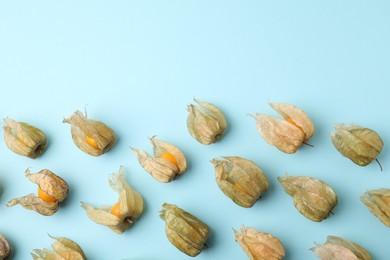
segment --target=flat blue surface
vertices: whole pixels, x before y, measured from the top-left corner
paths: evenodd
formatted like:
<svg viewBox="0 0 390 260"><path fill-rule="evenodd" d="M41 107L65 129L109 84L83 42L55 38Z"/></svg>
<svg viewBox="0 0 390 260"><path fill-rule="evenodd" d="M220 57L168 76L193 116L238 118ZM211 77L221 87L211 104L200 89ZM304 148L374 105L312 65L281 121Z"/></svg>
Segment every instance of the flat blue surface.
<svg viewBox="0 0 390 260"><path fill-rule="evenodd" d="M15 259L28 259L32 249L50 247L52 241L46 234L69 237L79 243L89 259L190 259L170 244L165 236L163 221L157 216L163 202L176 204L205 221L211 228L212 234L208 242L209 248L199 255L197 259L246 259L245 255L234 239L232 229L244 224L272 234L283 242L288 260L316 259L310 250L314 242L322 243L330 233L355 241L368 250L375 259L390 259L390 230L371 214L359 200L359 196L368 189L390 188L389 138L390 34L390 1L377 1L0 1L0 116L27 122L42 129L49 137L49 148L42 157L32 160L13 153L1 141L0 148L0 183L4 190L0 200L0 232L7 236L15 249ZM246 115L257 112L277 115L268 105L269 101L296 105L307 112L315 124L316 132L310 142L316 147L303 147L294 155L284 154L266 143L257 132L254 120ZM269 190L253 208L245 209L236 205L219 190L215 182L213 166L209 162L214 156L240 156L253 160L263 169L270 183ZM88 219L78 202L83 201L98 205L115 203L118 195L108 187L107 174L117 171L122 164L125 168L127 181L144 196L146 207L144 213L134 226L121 235ZM285 174L306 175L321 179L333 187L340 199L333 216L320 223L311 222L297 212L290 197L283 190L275 178ZM375 163L366 167L356 166L334 149L329 137L333 125L340 122L359 124L376 130L386 143L379 157L384 169L382 173ZM20 207L6 208L5 204L9 199L36 192L36 187L23 176L28 166L33 173L47 167L68 181L71 188L70 196L54 216L46 217ZM140 167L129 146L152 151L147 137L154 135L183 149L189 163L188 171L179 179L169 184L158 183ZM90 118L102 121L114 129L118 136L118 143L109 153L97 158L84 154L72 143L69 126L61 121L78 109L83 110L86 103ZM194 97L214 103L224 111L228 121L228 130L221 142L207 147L198 143L189 135L186 127L187 107Z"/></svg>

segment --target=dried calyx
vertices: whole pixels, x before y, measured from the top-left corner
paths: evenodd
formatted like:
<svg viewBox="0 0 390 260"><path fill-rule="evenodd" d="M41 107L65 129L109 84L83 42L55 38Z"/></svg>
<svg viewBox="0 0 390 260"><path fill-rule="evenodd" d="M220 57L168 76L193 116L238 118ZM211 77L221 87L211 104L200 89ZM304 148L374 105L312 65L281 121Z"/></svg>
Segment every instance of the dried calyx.
<svg viewBox="0 0 390 260"><path fill-rule="evenodd" d="M131 148L134 152L141 166L157 180L161 182L168 182L172 181L176 178L184 173L187 167L186 159L181 151L175 146L169 143L159 140L154 136L149 139L151 140L153 147L153 156L149 155L146 151L135 149L137 148Z"/></svg>
<svg viewBox="0 0 390 260"><path fill-rule="evenodd" d="M344 260L348 259L353 260L371 260L372 258L370 254L363 248L357 244L337 236L328 236L326 242L322 245L316 244L316 247L309 249L314 252L315 252L318 257L322 260Z"/></svg>
<svg viewBox="0 0 390 260"><path fill-rule="evenodd" d="M383 142L380 136L374 131L368 128L361 127L356 125L349 125L339 124L335 126L336 131L331 133L331 138L334 145L337 150L344 156L348 158L356 164L360 166L365 166L369 164L375 159L378 163L382 171L382 167L377 159L383 147Z"/></svg>
<svg viewBox="0 0 390 260"><path fill-rule="evenodd" d="M187 128L192 137L202 144L211 144L217 142L221 139L224 134L227 125L225 117L221 110L213 104L194 99L194 100L199 106L192 105L191 103L188 107Z"/></svg>
<svg viewBox="0 0 390 260"><path fill-rule="evenodd" d="M79 245L75 242L67 238L61 237L55 237L49 235L52 239L57 240L52 243L53 252L48 249L34 249L31 255L34 260L85 260L87 259L83 251Z"/></svg>
<svg viewBox="0 0 390 260"><path fill-rule="evenodd" d="M286 193L293 197L294 205L299 212L307 218L313 221L320 222L328 217L332 210L338 203L338 198L336 194L330 186L324 182L320 180L313 178L305 176L286 176L284 177L278 177L278 179Z"/></svg>
<svg viewBox="0 0 390 260"><path fill-rule="evenodd" d="M47 139L44 133L39 129L26 123L22 122L18 122L10 118L4 118L4 139L6 144L9 149L18 154L24 156L34 159L41 155L47 147Z"/></svg>
<svg viewBox="0 0 390 260"><path fill-rule="evenodd" d="M215 176L217 184L224 194L240 206L248 208L253 206L260 197L262 193L266 192L268 188L268 181L260 168L253 162L244 158L234 156L230 157L224 157L221 159L216 158L211 161L215 168Z"/></svg>
<svg viewBox="0 0 390 260"><path fill-rule="evenodd" d="M55 174L49 170L45 169L37 173L33 174L27 169L25 174L28 179L34 183L38 185L38 196L34 194L30 194L22 197L13 199L8 202L7 205L9 207L19 204L26 209L33 210L43 215L48 216L53 215L59 208L60 202L66 199L69 193L69 187L67 183L60 177Z"/></svg>
<svg viewBox="0 0 390 260"><path fill-rule="evenodd" d="M115 232L120 234L133 225L143 212L143 197L129 186L125 179L123 167L120 167L119 173L114 173L110 175L109 184L112 189L118 193L119 197L118 202L117 202L111 206L104 206L96 208L89 204L81 202L81 206L85 209L88 217L93 221L99 224L107 226Z"/></svg>
<svg viewBox="0 0 390 260"><path fill-rule="evenodd" d="M184 253L190 256L194 257L201 253L205 245L207 239L209 235L209 229L207 225L196 217L173 204L164 203L162 206L163 208L161 211L160 216L165 222L165 229L166 235L169 241L178 249Z"/></svg>
<svg viewBox="0 0 390 260"><path fill-rule="evenodd" d="M249 258L251 260L281 260L285 255L285 250L280 240L267 233L258 231L250 227L245 228L243 225L241 228L241 233L233 229L235 236L236 241L237 241Z"/></svg>
<svg viewBox="0 0 390 260"><path fill-rule="evenodd" d="M3 260L7 260L11 259L12 252L12 248L9 243L6 239L1 233L0 235L0 259Z"/></svg>
<svg viewBox="0 0 390 260"><path fill-rule="evenodd" d="M377 217L384 224L388 227L390 227L390 189L382 188L383 189L371 190L370 190L364 193L360 198L361 201L367 206L371 213Z"/></svg>
<svg viewBox="0 0 390 260"><path fill-rule="evenodd" d="M63 122L71 124L71 130L72 138L75 144L78 148L84 152L93 156L99 156L107 152L113 147L117 140L116 136L113 130L107 126L103 123L99 121L92 120L87 118L87 115L84 116L81 111L76 111L72 116L63 120Z"/></svg>
<svg viewBox="0 0 390 260"><path fill-rule="evenodd" d="M302 144L306 144L312 146L308 144L309 139L314 135L314 125L306 113L302 110L292 105L286 104L278 104L270 103L270 106L280 114L285 120L279 118L263 114L256 113L253 117L256 120L257 128L259 132L265 141L279 149L281 151L290 154L295 153Z"/></svg>

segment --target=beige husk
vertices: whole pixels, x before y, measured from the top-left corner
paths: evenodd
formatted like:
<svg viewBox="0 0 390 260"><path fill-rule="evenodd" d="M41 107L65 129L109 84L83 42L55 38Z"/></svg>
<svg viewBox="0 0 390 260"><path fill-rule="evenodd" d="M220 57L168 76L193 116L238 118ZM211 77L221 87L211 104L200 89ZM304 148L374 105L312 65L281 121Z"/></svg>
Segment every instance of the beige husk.
<svg viewBox="0 0 390 260"><path fill-rule="evenodd" d="M383 189L371 190L370 190L364 193L360 198L361 201L366 205L373 215L374 215L384 224L388 227L390 227L390 189L389 189L381 188Z"/></svg>
<svg viewBox="0 0 390 260"><path fill-rule="evenodd" d="M237 204L247 208L252 207L262 194L268 190L268 181L260 168L253 162L247 159L235 156L230 157L222 157L223 159L214 158L211 162L215 168L215 176L217 184L224 194L231 199Z"/></svg>
<svg viewBox="0 0 390 260"><path fill-rule="evenodd" d="M370 254L366 250L355 243L347 240L340 237L332 236L328 236L327 241L322 245L316 245L316 247L309 249L314 252L315 252L318 257L322 260L371 260L372 258Z"/></svg>
<svg viewBox="0 0 390 260"><path fill-rule="evenodd" d="M214 143L221 139L225 131L227 125L225 117L220 109L211 103L203 102L197 99L193 100L200 106L198 107L192 104L189 105L188 108L189 113L187 119L187 126L188 130L193 138L199 142L206 145Z"/></svg>
<svg viewBox="0 0 390 260"><path fill-rule="evenodd" d="M277 112L286 120L291 120L295 123L293 124L298 127L305 135L304 143L305 142L306 142L313 136L314 132L314 126L312 122L306 113L302 110L292 105L288 104L282 104L270 103L270 106Z"/></svg>
<svg viewBox="0 0 390 260"><path fill-rule="evenodd" d="M134 152L138 160L142 167L156 179L161 182L169 182L173 180L178 176L183 174L186 170L187 166L186 160L182 152L175 146L166 142L157 139L154 135L153 137L149 138L153 145L153 150L154 158L145 151L136 149L137 148L131 148ZM177 161L178 167L170 161L159 157L166 152L170 153Z"/></svg>
<svg viewBox="0 0 390 260"><path fill-rule="evenodd" d="M209 229L207 225L203 222L191 214L172 204L165 203L162 205L163 209L161 211L160 216L165 222L165 229L166 235L169 241L178 249L182 252L192 257L196 256L202 252L204 246L209 235Z"/></svg>
<svg viewBox="0 0 390 260"><path fill-rule="evenodd" d="M337 205L338 199L336 194L329 185L322 181L317 179L305 176L287 176L283 177L278 177L278 179L286 193L293 197L294 205L299 212L307 218L313 221L319 222L323 220L328 217L334 207Z"/></svg>
<svg viewBox="0 0 390 260"><path fill-rule="evenodd" d="M253 117L256 121L257 128L260 134L266 142L274 146L283 152L290 154L295 153L302 144L307 143L314 133L314 125L310 119L304 111L294 106L287 104L278 104L270 103L270 106L275 109L278 113L284 117L284 120L279 118L263 114L256 113Z"/></svg>
<svg viewBox="0 0 390 260"><path fill-rule="evenodd" d="M331 133L331 138L334 145L337 150L344 156L348 158L356 164L361 166L365 166L369 164L378 157L383 147L383 142L379 135L374 131L368 128L364 128L356 125L352 125L336 124L335 127L336 131Z"/></svg>
<svg viewBox="0 0 390 260"><path fill-rule="evenodd" d="M50 249L34 249L31 254L34 260L85 260L87 259L83 251L79 245L73 241L69 239L61 237L55 237L48 235L52 238L56 240L52 245L53 251L48 250Z"/></svg>
<svg viewBox="0 0 390 260"><path fill-rule="evenodd" d="M113 147L117 140L116 136L113 130L107 126L102 122L89 119L85 116L81 112L77 110L72 116L63 120L62 122L71 124L71 130L72 138L77 147L86 153L95 156L99 156L108 151ZM95 141L97 147L92 146L87 140L87 137Z"/></svg>
<svg viewBox="0 0 390 260"><path fill-rule="evenodd" d="M12 252L12 248L9 243L6 239L1 233L0 235L0 259L3 260L7 260L11 259Z"/></svg>
<svg viewBox="0 0 390 260"><path fill-rule="evenodd" d="M39 188L45 192L49 195L57 200L56 202L47 202L42 199L34 194L30 194L22 197L13 199L8 202L6 206L10 207L18 204L27 209L35 211L43 215L48 216L53 215L59 208L59 202L60 202L66 199L69 193L69 188L66 182L61 178L47 169L44 169L37 173L31 174L28 168L25 173L26 177L31 181L39 186Z"/></svg>
<svg viewBox="0 0 390 260"><path fill-rule="evenodd" d="M248 256L250 260L278 260L282 259L285 255L285 250L280 240L267 233L257 231L251 227L246 228L242 226L241 229L241 234L237 231L233 229L235 236L236 240Z"/></svg>
<svg viewBox="0 0 390 260"><path fill-rule="evenodd" d="M18 154L24 156L34 159L41 155L45 150L47 146L47 140L45 134L39 129L26 123L14 121L13 119L9 118L4 118L4 139L6 144L9 149Z"/></svg>
<svg viewBox="0 0 390 260"><path fill-rule="evenodd" d="M85 209L88 217L93 221L99 224L105 225L117 233L121 234L132 225L133 225L140 216L143 210L143 199L141 195L137 192L132 189L127 183L125 179L123 166L119 168L119 173L113 173L110 175L109 182L111 188L118 193L119 197L118 204L119 202L119 212L124 217L119 217L111 213L111 207L105 206L100 207L96 208L89 204L81 202L81 206Z"/></svg>

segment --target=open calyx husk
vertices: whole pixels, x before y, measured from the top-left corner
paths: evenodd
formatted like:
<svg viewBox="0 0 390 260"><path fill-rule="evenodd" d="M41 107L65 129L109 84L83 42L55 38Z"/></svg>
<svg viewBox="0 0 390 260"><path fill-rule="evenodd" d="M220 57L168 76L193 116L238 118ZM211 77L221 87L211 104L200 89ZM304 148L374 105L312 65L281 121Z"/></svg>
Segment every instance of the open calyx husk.
<svg viewBox="0 0 390 260"><path fill-rule="evenodd" d="M125 179L123 167L120 167L119 173L112 173L109 178L109 184L112 189L118 193L119 197L118 202L111 206L104 206L96 208L89 204L81 202L81 205L84 209L91 220L99 224L107 226L115 232L120 234L133 225L142 213L144 204L142 196L128 185Z"/></svg>
<svg viewBox="0 0 390 260"><path fill-rule="evenodd" d="M357 244L337 236L328 236L326 242L322 245L316 244L316 247L309 249L314 252L315 252L318 257L322 260L371 260L372 258L370 254L363 248Z"/></svg>
<svg viewBox="0 0 390 260"><path fill-rule="evenodd" d="M67 238L60 237L49 236L56 241L51 244L53 251L45 248L44 250L38 249L34 249L31 255L34 260L85 260L87 259L83 251L79 245L75 242Z"/></svg>
<svg viewBox="0 0 390 260"><path fill-rule="evenodd" d="M171 182L186 171L187 165L185 157L183 153L175 146L171 144L164 141L159 140L154 136L150 138L150 140L153 146L153 156L149 155L146 151L135 149L137 148L131 148L134 152L141 166L157 180L161 182Z"/></svg>
<svg viewBox="0 0 390 260"><path fill-rule="evenodd" d="M260 168L253 162L247 159L235 156L231 156L229 157L222 157L222 159L214 158L211 162L215 168L215 178L218 186L224 194L235 202L237 205L248 208L252 207L262 194L268 190L268 181Z"/></svg>
<svg viewBox="0 0 390 260"><path fill-rule="evenodd" d="M46 150L47 146L47 139L45 134L39 129L26 123L22 122L18 122L10 118L4 118L4 139L7 146L10 150L20 155L28 157L34 159L38 157Z"/></svg>
<svg viewBox="0 0 390 260"><path fill-rule="evenodd" d="M88 117L78 110L68 118L64 119L63 122L71 125L71 130L72 138L75 144L78 148L84 152L93 156L99 156L109 151L113 147L117 140L116 136L113 130L103 123L102 122L89 119Z"/></svg>
<svg viewBox="0 0 390 260"><path fill-rule="evenodd" d="M58 211L60 203L61 202L66 199L69 193L69 187L65 180L55 174L49 170L44 169L37 173L33 174L27 169L25 174L28 179L32 182L38 185L38 196L33 193L19 198L11 199L7 204L8 207L14 206L18 204L27 209L35 211L42 215L49 216L53 214Z"/></svg>
<svg viewBox="0 0 390 260"><path fill-rule="evenodd" d="M280 104L270 103L270 106L284 118L283 119L263 114L257 113L253 116L256 121L257 128L260 134L266 142L274 146L281 151L290 154L295 153L302 144L308 144L309 139L314 135L314 125L306 113L302 110L290 104Z"/></svg>

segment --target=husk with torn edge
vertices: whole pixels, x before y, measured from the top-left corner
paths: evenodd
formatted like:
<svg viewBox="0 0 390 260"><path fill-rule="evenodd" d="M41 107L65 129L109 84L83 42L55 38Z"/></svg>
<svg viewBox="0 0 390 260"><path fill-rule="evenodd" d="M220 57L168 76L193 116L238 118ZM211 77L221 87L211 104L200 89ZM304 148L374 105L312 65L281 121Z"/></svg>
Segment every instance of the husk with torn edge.
<svg viewBox="0 0 390 260"><path fill-rule="evenodd" d="M134 152L141 166L157 180L161 182L171 182L176 178L181 175L186 171L187 165L185 157L183 153L175 146L171 144L164 141L159 140L154 136L150 138L150 140L153 146L153 156L149 155L145 150L139 150L135 148L131 148ZM162 156L167 154L171 157L175 159L168 160Z"/></svg>
<svg viewBox="0 0 390 260"><path fill-rule="evenodd" d="M37 173L33 174L27 169L25 174L28 179L32 182L38 185L39 188L57 201L51 202L45 201L40 197L33 194L10 200L7 204L8 207L14 206L18 204L27 209L35 211L43 215L48 216L53 215L59 208L60 202L66 199L69 193L69 187L65 180L55 174L49 170L44 169Z"/></svg>
<svg viewBox="0 0 390 260"><path fill-rule="evenodd" d="M119 216L114 214L111 212L112 208L111 206L104 206L96 208L89 204L81 202L81 206L85 209L88 217L93 221L99 224L107 226L115 232L121 234L127 229L135 223L142 213L144 204L142 196L128 185L125 179L124 170L121 166L118 173L112 173L109 178L109 184L112 189L118 193L119 197L118 201L119 209Z"/></svg>
<svg viewBox="0 0 390 260"><path fill-rule="evenodd" d="M55 237L49 235L52 239L57 240L51 244L53 251L45 248L44 250L39 249L34 249L31 255L34 260L85 260L87 259L83 251L79 245L75 242L67 238L61 237Z"/></svg>

